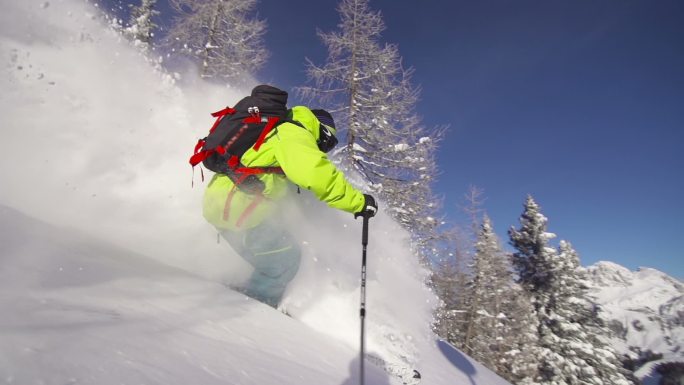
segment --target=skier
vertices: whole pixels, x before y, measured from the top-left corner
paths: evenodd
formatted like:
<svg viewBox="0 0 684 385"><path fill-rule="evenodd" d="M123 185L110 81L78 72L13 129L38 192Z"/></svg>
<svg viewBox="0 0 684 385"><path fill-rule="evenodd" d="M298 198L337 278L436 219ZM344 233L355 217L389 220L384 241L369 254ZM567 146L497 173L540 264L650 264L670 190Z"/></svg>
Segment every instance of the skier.
<svg viewBox="0 0 684 385"><path fill-rule="evenodd" d="M242 155L240 162L247 168L265 169L282 168L282 173L261 172L252 176L258 178L261 187L256 192L240 184L236 187L235 179L221 173L216 173L205 191L203 213L207 221L214 225L237 253L255 268L247 284L240 289L245 294L275 308L280 302L287 286L297 273L300 262L300 250L297 242L275 215L279 204L288 193L288 181L313 192L316 197L331 207L352 213L373 217L379 208L374 198L355 189L327 157L326 153L337 144L335 123L330 113L324 110L312 110L304 106L297 106L288 110L288 118L267 136L257 150L251 148Z"/></svg>

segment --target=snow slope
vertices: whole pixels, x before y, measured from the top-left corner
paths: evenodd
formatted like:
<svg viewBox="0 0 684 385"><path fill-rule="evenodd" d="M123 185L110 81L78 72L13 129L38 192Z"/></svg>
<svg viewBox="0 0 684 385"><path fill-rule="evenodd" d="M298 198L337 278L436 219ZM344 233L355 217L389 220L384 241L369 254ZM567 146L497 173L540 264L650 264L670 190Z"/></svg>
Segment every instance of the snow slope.
<svg viewBox="0 0 684 385"><path fill-rule="evenodd" d="M218 283L177 268L164 265L140 255L69 229L61 229L33 219L5 206L0 206L0 329L0 380L8 384L207 384L356 384L358 379L358 351L325 333L316 332L303 323L231 290ZM444 344L433 343L423 352L423 382L429 384L507 384L487 369ZM374 366L367 365L366 384L395 384L399 382Z"/></svg>
<svg viewBox="0 0 684 385"><path fill-rule="evenodd" d="M201 219L201 185L191 189L191 174L187 160L197 138L212 124L208 112L233 103L247 91L202 83L191 75L167 76L102 24L94 7L79 0L58 0L49 2L3 2L0 18L0 112L3 136L0 146L0 341L0 382L21 383L145 383L344 384L356 382L354 358L358 347L358 318L360 254L360 225L350 215L325 208L306 193L296 196L288 209L289 227L302 242L303 264L283 303L293 319L225 288L248 277L251 269L224 243L217 244L215 231ZM423 284L427 273L408 252L407 234L382 214L371 222L368 276L368 350L390 362L421 369L426 383L506 384L498 377L444 344L437 344L428 327L436 298ZM382 372L370 371L373 384L391 383Z"/></svg>
<svg viewBox="0 0 684 385"><path fill-rule="evenodd" d="M27 384L34 383L62 384L67 383L116 384L122 383L205 384L247 383L260 384L317 383L344 383L355 357L355 352L324 335L309 330L298 322L229 290L219 283L208 281L185 271L165 266L120 248L38 222L3 206L0 239L3 267L0 273L2 317L0 321L2 340L0 371L7 383ZM382 377L374 370L373 378Z"/></svg>

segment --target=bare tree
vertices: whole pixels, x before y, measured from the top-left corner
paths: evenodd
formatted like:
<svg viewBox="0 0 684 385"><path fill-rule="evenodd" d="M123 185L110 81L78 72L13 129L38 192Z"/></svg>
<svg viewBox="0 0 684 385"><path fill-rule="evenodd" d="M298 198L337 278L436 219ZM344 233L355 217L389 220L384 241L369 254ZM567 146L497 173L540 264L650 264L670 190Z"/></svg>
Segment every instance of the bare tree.
<svg viewBox="0 0 684 385"><path fill-rule="evenodd" d="M474 241L478 232L478 230L484 210L483 206L486 199L484 196L484 190L478 186L470 185L467 191L463 196L464 204L459 206L460 210L467 215L471 226L470 230Z"/></svg>
<svg viewBox="0 0 684 385"><path fill-rule="evenodd" d="M440 337L457 346L462 346L464 338L465 320L468 296L467 289L468 277L463 266L462 255L457 252L448 253L438 260L433 263L433 272L430 283L433 290L441 301L439 306L435 309L434 317L433 330Z"/></svg>
<svg viewBox="0 0 684 385"><path fill-rule="evenodd" d="M343 167L352 167L364 176L373 190L381 195L389 213L414 234L415 246L426 258L435 248L432 242L440 237L437 229L442 222L439 212L441 200L433 194L432 184L438 173L435 155L438 144L443 135L443 127L428 131L414 111L420 90L411 84L412 69L404 69L397 45L380 43L381 33L385 27L380 12L372 11L367 0L342 0L338 7L341 18L338 31L318 34L328 49L328 58L324 65L318 66L309 60L308 73L312 85L298 88L303 96L324 105L334 112L340 127L346 128L346 145L341 152Z"/></svg>
<svg viewBox="0 0 684 385"><path fill-rule="evenodd" d="M176 19L166 38L167 44L175 50L193 59L199 64L201 77L225 80L238 83L248 75L251 75L265 63L268 57L262 38L266 30L266 22L250 17L256 5L256 0L170 0L170 4L179 15Z"/></svg>
<svg viewBox="0 0 684 385"><path fill-rule="evenodd" d="M470 186L469 190L463 197L463 204L459 205L460 210L467 216L470 222L469 226L456 226L448 232L448 239L452 251L445 261L443 257L433 268L434 272L433 283L437 283L442 286L435 285L436 292L442 301L442 306L436 311L435 318L440 328L435 328L438 334L456 346L466 351L475 333L474 326L477 316L476 312L480 302L476 297L477 287L474 283L476 274L476 269L482 265L476 263L476 246L478 231L481 221L483 197L483 191L475 186Z"/></svg>

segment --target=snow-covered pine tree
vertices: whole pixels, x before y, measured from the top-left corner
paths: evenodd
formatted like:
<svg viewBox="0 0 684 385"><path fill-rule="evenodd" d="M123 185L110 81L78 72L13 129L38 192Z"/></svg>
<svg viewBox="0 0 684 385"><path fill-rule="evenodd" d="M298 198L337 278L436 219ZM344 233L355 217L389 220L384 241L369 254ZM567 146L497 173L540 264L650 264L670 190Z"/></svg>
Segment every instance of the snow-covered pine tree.
<svg viewBox="0 0 684 385"><path fill-rule="evenodd" d="M523 289L513 281L510 258L504 253L489 218L485 215L481 223L483 191L472 185L464 196L466 203L460 207L470 220L471 226L450 232L454 253L433 267L432 281L435 292L443 301L435 313L435 333L472 355L485 365L513 383L527 385L535 384L533 379L537 372L537 326L532 305ZM464 261L469 261L467 270Z"/></svg>
<svg viewBox="0 0 684 385"><path fill-rule="evenodd" d="M353 167L366 178L370 185L381 197L391 215L413 233L417 249L426 260L434 249L431 240L439 237L436 230L441 223L439 216L440 200L433 193L431 185L437 173L435 154L443 129L438 129L428 132L415 112L419 90L411 85L412 70L404 69L397 45L381 44L381 33L385 27L380 12L372 11L367 0L342 0L338 7L341 18L338 31L318 34L328 49L328 60L320 67L309 61L308 74L313 85L298 88L304 97L324 106L334 113L340 127L346 128L346 147L341 151L343 167Z"/></svg>
<svg viewBox="0 0 684 385"><path fill-rule="evenodd" d="M263 35L266 29L266 23L250 16L256 5L256 0L170 0L170 4L179 15L176 19L166 38L166 42L174 51L182 53L198 63L201 77L228 81L232 84L239 84L243 82L266 62L268 55L263 43Z"/></svg>
<svg viewBox="0 0 684 385"><path fill-rule="evenodd" d="M520 286L513 282L508 256L503 251L499 238L495 233L490 218L485 215L477 235L474 258L471 268L472 275L469 292L471 296L466 314L466 339L464 345L466 352L497 373L518 384L531 384L536 368L536 325L531 304Z"/></svg>
<svg viewBox="0 0 684 385"><path fill-rule="evenodd" d="M566 241L560 241L557 255L558 259L552 283L552 299L547 306L547 318L544 326L549 328L551 332L547 334L549 341L555 344L556 351L565 358L564 376L567 384L632 384L632 377L622 366L616 353L605 341L609 333L598 316L595 306L589 297L584 270L580 266L579 256L570 243Z"/></svg>
<svg viewBox="0 0 684 385"><path fill-rule="evenodd" d="M531 298L535 311L539 344L538 350L539 362L535 382L544 385L578 385L594 384L629 385L630 381L624 376L614 353L601 342L595 325L596 321L591 314L591 305L578 272L579 262L577 255L567 243L563 243L560 252L550 246L548 241L556 236L547 231L547 218L542 214L539 206L532 197L528 196L523 214L520 219L521 229L510 228L509 234L516 251L513 255L513 262L520 283Z"/></svg>
<svg viewBox="0 0 684 385"><path fill-rule="evenodd" d="M159 11L155 10L155 7L157 0L141 0L141 4L138 6L132 6L130 17L128 25L123 31L126 36L137 46L144 52L148 52L152 46L152 40L154 35L154 31L158 26L153 22L153 17L159 14Z"/></svg>
<svg viewBox="0 0 684 385"><path fill-rule="evenodd" d="M549 245L549 240L555 238L555 234L547 232L547 218L542 214L539 206L532 197L528 196L524 206L524 211L520 218L521 227L518 231L512 227L509 231L511 244L516 250L512 256L513 266L518 276L518 281L521 285L531 300L536 317L537 335L539 342L538 361L537 372L534 377L535 382L545 385L567 385L562 376L561 367L565 359L555 351L551 345L548 330L545 324L547 320L546 312L548 303L552 301L551 297L552 283L556 260L556 250Z"/></svg>
<svg viewBox="0 0 684 385"><path fill-rule="evenodd" d="M518 275L518 281L523 285L525 290L533 294L533 303L537 312L548 302L548 294L556 260L556 250L549 245L549 241L557 236L555 234L547 232L547 218L541 213L539 205L535 202L532 196L528 196L524 206L524 211L520 218L521 227L518 231L512 227L509 231L511 244L517 251L513 253L512 260L514 268Z"/></svg>
<svg viewBox="0 0 684 385"><path fill-rule="evenodd" d="M466 353L476 358L487 367L495 368L503 349L500 345L502 341L500 317L505 317L504 310L504 295L511 283L511 276L498 238L494 231L489 217L485 214L475 244L475 253L471 267L472 275L469 292L471 296L469 309L467 309L467 318L464 348Z"/></svg>
<svg viewBox="0 0 684 385"><path fill-rule="evenodd" d="M499 317L501 341L498 346L502 349L498 355L498 359L493 370L512 383L518 385L536 385L534 380L538 370L538 357L539 353L537 329L537 319L535 315L534 308L527 294L520 285L513 283L504 295L504 311Z"/></svg>

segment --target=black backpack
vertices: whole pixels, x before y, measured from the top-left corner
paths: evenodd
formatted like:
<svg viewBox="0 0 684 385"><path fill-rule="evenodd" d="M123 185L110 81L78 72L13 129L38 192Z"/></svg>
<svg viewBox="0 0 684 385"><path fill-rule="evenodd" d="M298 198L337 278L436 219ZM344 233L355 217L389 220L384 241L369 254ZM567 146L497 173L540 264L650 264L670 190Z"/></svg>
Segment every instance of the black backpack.
<svg viewBox="0 0 684 385"><path fill-rule="evenodd" d="M240 159L245 152L252 147L257 152L267 136L277 125L286 121L288 111L286 105L288 96L287 92L268 85L260 85L253 89L251 95L242 99L232 108L228 107L211 115L217 118L211 129L208 136L198 141L193 155L188 162L194 167L201 162L209 170L226 175L242 190L251 193L262 193L264 184L255 176L264 173L282 173L282 169L278 167L265 167L261 168L245 167L241 164Z"/></svg>

